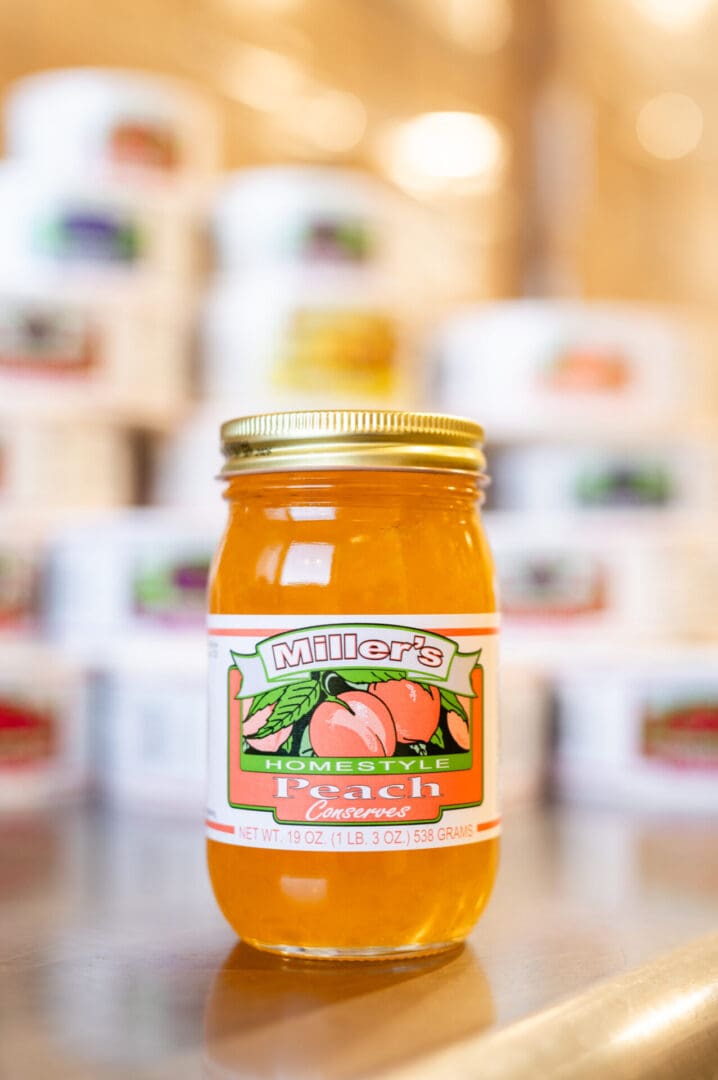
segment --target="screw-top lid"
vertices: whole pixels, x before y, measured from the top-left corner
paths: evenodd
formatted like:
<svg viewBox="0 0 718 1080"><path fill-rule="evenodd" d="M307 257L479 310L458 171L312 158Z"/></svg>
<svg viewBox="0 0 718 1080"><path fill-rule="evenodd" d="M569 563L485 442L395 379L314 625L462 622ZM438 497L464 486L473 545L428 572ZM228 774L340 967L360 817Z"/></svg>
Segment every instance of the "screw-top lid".
<svg viewBox="0 0 718 1080"><path fill-rule="evenodd" d="M365 469L442 471L474 475L485 481L485 459L481 448L485 436L481 426L467 419L437 414L397 411L337 410L282 412L241 417L224 423L221 429L222 448L226 461L221 473L224 478L246 473L301 470Z"/></svg>

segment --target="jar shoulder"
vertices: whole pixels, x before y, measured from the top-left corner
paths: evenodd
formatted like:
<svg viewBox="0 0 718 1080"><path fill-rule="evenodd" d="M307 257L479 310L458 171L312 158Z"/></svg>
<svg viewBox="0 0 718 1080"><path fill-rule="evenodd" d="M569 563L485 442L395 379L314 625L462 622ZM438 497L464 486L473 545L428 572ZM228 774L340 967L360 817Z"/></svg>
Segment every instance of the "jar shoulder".
<svg viewBox="0 0 718 1080"><path fill-rule="evenodd" d="M496 610L493 561L478 514L457 515L445 512L390 513L338 513L333 517L299 520L289 516L232 515L214 561L210 584L210 610L215 613L234 613L239 611L315 613L354 612L492 612Z"/></svg>

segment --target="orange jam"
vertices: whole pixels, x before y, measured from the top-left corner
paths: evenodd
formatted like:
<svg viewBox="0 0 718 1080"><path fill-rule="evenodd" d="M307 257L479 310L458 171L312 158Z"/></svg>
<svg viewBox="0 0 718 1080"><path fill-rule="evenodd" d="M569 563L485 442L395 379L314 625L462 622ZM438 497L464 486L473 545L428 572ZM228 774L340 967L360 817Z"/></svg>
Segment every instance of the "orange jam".
<svg viewBox="0 0 718 1080"><path fill-rule="evenodd" d="M498 861L496 670L497 619L493 564L477 511L483 482L482 429L467 421L417 413L325 412L246 417L223 426L229 521L214 562L210 588L210 725L207 835L209 872L219 906L238 935L251 945L291 955L337 958L383 957L404 952L432 952L455 945L469 933L491 894Z"/></svg>

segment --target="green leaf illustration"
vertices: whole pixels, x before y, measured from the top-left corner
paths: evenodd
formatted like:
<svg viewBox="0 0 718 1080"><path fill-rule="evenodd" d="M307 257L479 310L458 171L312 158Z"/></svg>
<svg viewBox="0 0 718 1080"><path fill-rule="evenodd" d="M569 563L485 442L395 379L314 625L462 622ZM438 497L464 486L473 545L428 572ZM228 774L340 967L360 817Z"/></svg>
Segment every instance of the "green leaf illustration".
<svg viewBox="0 0 718 1080"><path fill-rule="evenodd" d="M276 703L272 714L259 731L251 737L258 739L274 733L300 720L317 705L321 692L319 685L315 680L304 680L290 684L283 688L283 693Z"/></svg>
<svg viewBox="0 0 718 1080"><path fill-rule="evenodd" d="M407 671L384 669L358 668L341 668L336 672L345 680L352 683L377 683L395 680L407 679Z"/></svg>
<svg viewBox="0 0 718 1080"><path fill-rule="evenodd" d="M245 719L248 719L261 710L276 703L282 696L286 687L276 687L255 696L250 709Z"/></svg>
<svg viewBox="0 0 718 1080"><path fill-rule="evenodd" d="M437 728L430 740L429 745L435 746L441 750L445 749L445 741L443 732L439 726Z"/></svg>
<svg viewBox="0 0 718 1080"><path fill-rule="evenodd" d="M452 711L456 713L460 716L468 723L468 718L464 708L456 695L452 692L444 689L440 689L440 698L442 706L448 711Z"/></svg>

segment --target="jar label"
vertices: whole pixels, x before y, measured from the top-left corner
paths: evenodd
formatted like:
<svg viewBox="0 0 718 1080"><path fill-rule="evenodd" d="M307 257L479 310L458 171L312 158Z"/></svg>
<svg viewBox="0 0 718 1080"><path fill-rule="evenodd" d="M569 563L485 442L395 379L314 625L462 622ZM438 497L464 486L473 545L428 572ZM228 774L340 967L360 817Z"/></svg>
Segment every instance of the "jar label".
<svg viewBox="0 0 718 1080"><path fill-rule="evenodd" d="M280 337L273 376L276 385L306 390L322 384L335 390L349 389L359 393L391 394L395 388L398 343L395 325L387 315L380 311L336 307L332 308L300 308L293 313Z"/></svg>
<svg viewBox="0 0 718 1080"><path fill-rule="evenodd" d="M630 359L619 350L612 347L588 346L577 345L557 352L540 372L543 384L549 389L558 393L597 394L621 395L631 388L634 373Z"/></svg>
<svg viewBox="0 0 718 1080"><path fill-rule="evenodd" d="M134 612L140 620L163 625L201 625L204 618L207 584L210 562L209 555L203 552L189 553L184 557L177 557L167 560L139 559L134 568L132 586Z"/></svg>
<svg viewBox="0 0 718 1080"><path fill-rule="evenodd" d="M642 755L651 762L685 770L718 770L718 700L709 693L694 700L682 700L678 693L670 702L663 705L654 702L646 706L642 720Z"/></svg>
<svg viewBox="0 0 718 1080"><path fill-rule="evenodd" d="M293 236L292 252L311 264L316 263L338 263L359 265L368 262L374 254L376 247L376 238L373 233L370 223L357 217L337 216L324 214L307 221L301 229Z"/></svg>
<svg viewBox="0 0 718 1080"><path fill-rule="evenodd" d="M97 362L96 333L86 315L81 311L31 303L16 305L0 303L0 370L25 374L41 373L62 376L86 376Z"/></svg>
<svg viewBox="0 0 718 1080"><path fill-rule="evenodd" d="M50 216L38 224L36 239L39 251L61 261L83 261L118 264L132 264L137 262L143 254L144 238L139 225L131 216L100 207L79 206L67 208L54 217Z"/></svg>
<svg viewBox="0 0 718 1080"><path fill-rule="evenodd" d="M136 166L173 172L179 165L179 153L173 132L161 124L132 118L128 118L117 123L108 133L107 152L110 161L118 165Z"/></svg>
<svg viewBox="0 0 718 1080"><path fill-rule="evenodd" d="M213 840L258 848L348 851L428 848L475 842L496 836L500 830L497 795L497 615L347 616L247 616L213 615L209 617L209 780L207 830Z"/></svg>
<svg viewBox="0 0 718 1080"><path fill-rule="evenodd" d="M22 697L4 692L0 699L0 769L26 768L47 763L56 753L58 719L49 706L41 706L25 701Z"/></svg>

